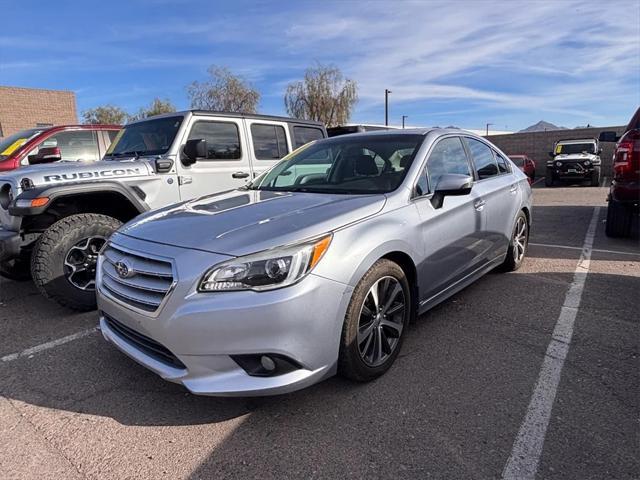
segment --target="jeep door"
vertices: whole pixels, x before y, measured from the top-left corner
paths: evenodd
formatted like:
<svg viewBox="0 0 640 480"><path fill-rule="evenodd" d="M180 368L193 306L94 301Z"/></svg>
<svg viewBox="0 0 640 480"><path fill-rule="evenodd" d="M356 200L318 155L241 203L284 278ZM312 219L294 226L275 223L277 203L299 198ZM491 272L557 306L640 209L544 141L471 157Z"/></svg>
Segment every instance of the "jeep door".
<svg viewBox="0 0 640 480"><path fill-rule="evenodd" d="M425 305L436 296L464 279L477 268L483 259L482 244L483 229L485 224L483 208L478 205L479 200L474 186L470 194L457 196L446 196L441 207L435 208L431 201L440 177L445 174L462 174L472 176L472 169L460 136L454 135L437 140L428 155L425 170L421 173L418 183L422 195L414 200L420 219L421 241L424 247L423 260L418 267L421 305Z"/></svg>
<svg viewBox="0 0 640 480"><path fill-rule="evenodd" d="M250 159L252 154L245 148L248 144L242 119L225 117L193 116L186 135L181 144L179 156L177 160L179 165L178 175L181 199L184 200L241 187L250 181L252 173ZM186 165L180 157L186 140L203 139L207 144L206 158L200 158L191 165Z"/></svg>
<svg viewBox="0 0 640 480"><path fill-rule="evenodd" d="M257 176L270 168L291 151L292 142L289 136L289 130L285 122L272 121L268 121L260 119L246 119L245 124L249 141L253 171L253 177Z"/></svg>

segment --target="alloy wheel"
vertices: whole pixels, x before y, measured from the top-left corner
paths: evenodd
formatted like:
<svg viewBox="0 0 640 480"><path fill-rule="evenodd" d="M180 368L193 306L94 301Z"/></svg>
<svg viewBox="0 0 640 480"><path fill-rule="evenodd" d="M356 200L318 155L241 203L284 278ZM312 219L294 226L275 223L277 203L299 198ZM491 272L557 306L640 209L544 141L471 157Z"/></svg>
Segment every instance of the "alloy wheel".
<svg viewBox="0 0 640 480"><path fill-rule="evenodd" d="M377 280L371 287L366 295L360 311L357 336L358 351L363 362L372 368L382 365L397 348L403 330L407 309L404 291L401 284L395 277L386 276Z"/></svg>
<svg viewBox="0 0 640 480"><path fill-rule="evenodd" d="M70 248L65 258L64 265L64 271L66 279L75 287L84 291L90 291L95 290L95 276L97 260L100 250L106 241L106 238L99 236L93 236L82 240Z"/></svg>
<svg viewBox="0 0 640 480"><path fill-rule="evenodd" d="M527 226L525 217L520 216L517 220L513 236L513 244L514 258L516 263L520 263L524 257L526 249L527 241Z"/></svg>

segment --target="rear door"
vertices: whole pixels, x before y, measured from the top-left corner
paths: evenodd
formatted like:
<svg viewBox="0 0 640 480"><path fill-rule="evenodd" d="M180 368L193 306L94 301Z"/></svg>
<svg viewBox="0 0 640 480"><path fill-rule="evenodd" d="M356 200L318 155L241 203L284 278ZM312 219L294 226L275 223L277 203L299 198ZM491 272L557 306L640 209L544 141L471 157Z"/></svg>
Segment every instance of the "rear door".
<svg viewBox="0 0 640 480"><path fill-rule="evenodd" d="M245 121L254 178L269 169L292 150L291 146L292 144L286 122L270 121L255 119L246 119Z"/></svg>
<svg viewBox="0 0 640 480"><path fill-rule="evenodd" d="M199 160L189 167L179 163L179 179L181 199L185 200L205 195L233 189L245 185L251 178L251 154L246 147L248 144L242 118L192 116L187 135L178 151L182 151L187 140L202 139L207 142L207 157Z"/></svg>
<svg viewBox="0 0 640 480"><path fill-rule="evenodd" d="M475 138L465 137L466 144L473 162L477 180L473 188L480 198L477 206L486 212L486 227L483 233L486 261L492 261L497 257L505 254L511 237L513 223L519 203L520 188L518 180L510 173L509 162L487 144Z"/></svg>

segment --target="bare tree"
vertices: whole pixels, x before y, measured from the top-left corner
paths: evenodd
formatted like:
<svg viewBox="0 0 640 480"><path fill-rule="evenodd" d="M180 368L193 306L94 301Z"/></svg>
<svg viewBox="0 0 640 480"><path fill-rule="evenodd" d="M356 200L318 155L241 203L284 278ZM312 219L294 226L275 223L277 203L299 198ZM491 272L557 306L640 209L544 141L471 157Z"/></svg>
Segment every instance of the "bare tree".
<svg viewBox="0 0 640 480"><path fill-rule="evenodd" d="M176 111L176 107L172 104L170 100L166 99L162 100L162 99L156 97L151 103L148 107L144 107L140 108L137 114L129 116L129 121L147 118L156 115L167 113L171 113Z"/></svg>
<svg viewBox="0 0 640 480"><path fill-rule="evenodd" d="M319 66L306 69L304 80L295 82L289 84L286 90L284 100L286 111L291 117L314 120L322 122L328 126L334 126L347 123L357 100L357 85L355 81L345 78L342 73L337 67L318 65Z"/></svg>
<svg viewBox="0 0 640 480"><path fill-rule="evenodd" d="M203 82L194 82L186 88L191 101L191 107L209 110L243 113L256 113L261 96L260 92L253 87L243 77L233 74L228 68L212 65L208 70L210 78Z"/></svg>
<svg viewBox="0 0 640 480"><path fill-rule="evenodd" d="M126 111L119 107L108 104L107 105L101 106L86 110L82 112L83 122L86 124L115 124L119 125L125 123L129 117Z"/></svg>

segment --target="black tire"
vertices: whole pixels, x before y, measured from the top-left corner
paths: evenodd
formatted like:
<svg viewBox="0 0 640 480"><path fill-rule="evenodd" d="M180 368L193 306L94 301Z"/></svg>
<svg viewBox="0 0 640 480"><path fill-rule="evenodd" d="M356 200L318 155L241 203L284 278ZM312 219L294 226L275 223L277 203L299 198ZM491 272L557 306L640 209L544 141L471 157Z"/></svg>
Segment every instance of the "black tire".
<svg viewBox="0 0 640 480"><path fill-rule="evenodd" d="M30 262L29 256L22 256L17 258L0 262L0 275L1 277L16 281L26 281L31 279Z"/></svg>
<svg viewBox="0 0 640 480"><path fill-rule="evenodd" d="M387 259L381 259L376 262L366 273L355 288L346 314L341 337L338 366L339 374L352 380L361 382L370 381L384 374L391 366L397 357L402 345L407 327L414 308L411 288L405 273L399 265ZM404 308L401 315L397 312L395 318L402 321L402 327L399 336L391 338L390 332L398 330L386 329L382 326L373 330L385 332L386 344L389 348L388 338L395 343L381 364L373 366L367 364L362 356L358 342L358 331L365 302L369 299L370 289L378 282L386 282L390 278L395 280L395 285L400 285L404 302ZM391 304L390 312L400 304L399 298L396 304ZM375 317L381 317L381 313Z"/></svg>
<svg viewBox="0 0 640 480"><path fill-rule="evenodd" d="M63 218L52 225L40 236L32 252L31 265L31 270L35 285L44 296L55 301L61 305L80 311L88 311L96 308L95 288L90 288L90 283L84 290L73 284L69 278L69 268L64 263L72 253L72 249L80 251L77 245L88 239L95 239L96 245L92 244L90 249L94 251L102 240L106 240L122 223L118 220L102 214L79 214ZM91 267L84 273L88 282L91 277ZM79 283L78 279L71 276L74 282Z"/></svg>
<svg viewBox="0 0 640 480"><path fill-rule="evenodd" d="M627 237L631 236L631 229L633 217L633 213L631 209L620 203L610 199L608 206L605 228L605 232L608 237L616 238L623 237Z"/></svg>
<svg viewBox="0 0 640 480"><path fill-rule="evenodd" d="M555 180L554 176L551 174L547 173L545 177L545 185L546 187L550 187L554 186Z"/></svg>
<svg viewBox="0 0 640 480"><path fill-rule="evenodd" d="M591 186L595 187L599 186L600 182L601 167L594 167L594 169L591 175L590 184Z"/></svg>
<svg viewBox="0 0 640 480"><path fill-rule="evenodd" d="M528 247L529 233L529 226L527 218L524 212L520 211L516 217L506 257L504 261L498 269L503 272L510 272L518 270L523 263L526 256L526 252ZM520 238L520 244L523 245L522 250L520 247L516 248L516 236L519 236L520 228L524 225L524 239Z"/></svg>

